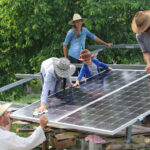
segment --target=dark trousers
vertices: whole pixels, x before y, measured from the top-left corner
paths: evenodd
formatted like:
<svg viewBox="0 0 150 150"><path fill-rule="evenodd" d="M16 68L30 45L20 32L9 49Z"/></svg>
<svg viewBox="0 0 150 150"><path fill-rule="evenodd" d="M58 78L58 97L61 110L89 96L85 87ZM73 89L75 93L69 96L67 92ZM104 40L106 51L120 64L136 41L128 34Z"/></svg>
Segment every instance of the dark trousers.
<svg viewBox="0 0 150 150"><path fill-rule="evenodd" d="M81 64L82 62L75 58L71 56L68 56L68 58L72 64ZM78 76L78 75L80 72L80 68L76 68L76 70L74 74L72 75L74 76Z"/></svg>

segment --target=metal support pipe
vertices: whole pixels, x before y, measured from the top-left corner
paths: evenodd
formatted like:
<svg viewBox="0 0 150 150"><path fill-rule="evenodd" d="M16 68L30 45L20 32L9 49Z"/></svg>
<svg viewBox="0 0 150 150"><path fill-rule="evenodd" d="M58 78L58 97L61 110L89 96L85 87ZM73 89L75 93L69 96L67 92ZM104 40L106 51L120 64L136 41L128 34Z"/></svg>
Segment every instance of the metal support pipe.
<svg viewBox="0 0 150 150"><path fill-rule="evenodd" d="M129 143L131 143L132 130L132 125L126 128L126 141L127 145Z"/></svg>
<svg viewBox="0 0 150 150"><path fill-rule="evenodd" d="M84 139L81 139L81 150L86 150L86 143Z"/></svg>
<svg viewBox="0 0 150 150"><path fill-rule="evenodd" d="M140 48L139 44L116 44L112 45L112 48L126 48L131 49L136 48ZM91 49L98 49L109 48L107 46L103 45L89 45L88 48Z"/></svg>

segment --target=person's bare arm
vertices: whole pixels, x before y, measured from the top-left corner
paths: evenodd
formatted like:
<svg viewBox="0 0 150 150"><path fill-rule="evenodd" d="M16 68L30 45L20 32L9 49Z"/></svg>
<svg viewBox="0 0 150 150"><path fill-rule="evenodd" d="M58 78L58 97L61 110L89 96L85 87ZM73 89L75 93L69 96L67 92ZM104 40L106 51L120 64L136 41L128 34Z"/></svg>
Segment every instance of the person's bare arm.
<svg viewBox="0 0 150 150"><path fill-rule="evenodd" d="M67 46L64 45L63 48L64 53L64 57L67 58Z"/></svg>
<svg viewBox="0 0 150 150"><path fill-rule="evenodd" d="M5 129L9 131L10 131L12 126L13 121L12 117L11 119L10 116L12 112L7 112L7 114L9 117L9 124L5 126Z"/></svg>
<svg viewBox="0 0 150 150"><path fill-rule="evenodd" d="M79 81L77 80L75 81L77 82L73 84L72 87L75 87L80 85Z"/></svg>
<svg viewBox="0 0 150 150"><path fill-rule="evenodd" d="M143 53L143 56L145 61L147 65L145 68L145 71L148 73L150 73L150 53Z"/></svg>
<svg viewBox="0 0 150 150"><path fill-rule="evenodd" d="M35 112L41 113L45 111L46 109L46 104L43 102L41 102L41 106L40 107L35 109Z"/></svg>
<svg viewBox="0 0 150 150"><path fill-rule="evenodd" d="M96 39L96 43L97 42L101 44L105 45L110 48L112 48L112 43L107 43L102 40L101 39L97 37Z"/></svg>
<svg viewBox="0 0 150 150"><path fill-rule="evenodd" d="M40 119L40 126L44 129L46 126L48 122L48 118L44 115L45 116L41 116Z"/></svg>

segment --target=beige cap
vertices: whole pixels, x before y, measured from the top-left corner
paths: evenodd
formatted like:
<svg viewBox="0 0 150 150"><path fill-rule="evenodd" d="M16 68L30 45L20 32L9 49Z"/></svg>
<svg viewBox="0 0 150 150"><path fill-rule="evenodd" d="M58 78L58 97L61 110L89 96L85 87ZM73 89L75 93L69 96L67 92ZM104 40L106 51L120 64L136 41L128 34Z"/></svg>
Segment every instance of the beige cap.
<svg viewBox="0 0 150 150"><path fill-rule="evenodd" d="M11 103L7 103L7 104L0 105L0 116L2 116L5 111L12 105Z"/></svg>
<svg viewBox="0 0 150 150"><path fill-rule="evenodd" d="M72 20L68 22L68 24L73 25L74 25L74 21L81 20L82 20L82 24L83 23L88 19L84 18L83 18L78 14L77 13L73 15L73 19Z"/></svg>

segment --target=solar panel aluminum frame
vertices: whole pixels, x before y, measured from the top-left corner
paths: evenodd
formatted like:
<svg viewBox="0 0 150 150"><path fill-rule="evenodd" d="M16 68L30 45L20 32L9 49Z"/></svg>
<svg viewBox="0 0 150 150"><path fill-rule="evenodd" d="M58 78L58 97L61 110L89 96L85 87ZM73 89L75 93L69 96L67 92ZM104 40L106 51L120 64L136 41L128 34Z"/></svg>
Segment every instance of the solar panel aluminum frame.
<svg viewBox="0 0 150 150"><path fill-rule="evenodd" d="M139 120L140 120L146 116L150 114L150 110L148 111L134 119L114 130L113 131L101 129L89 127L82 126L70 124L57 121L48 121L48 126L54 126L60 128L75 129L80 131L84 131L94 133L108 135L114 135L124 129L130 126L131 125L132 125ZM39 123L39 118L28 117L24 117L23 120ZM13 115L12 113L11 117L19 120L22 120L22 116L13 116ZM27 105L26 107L28 107Z"/></svg>

